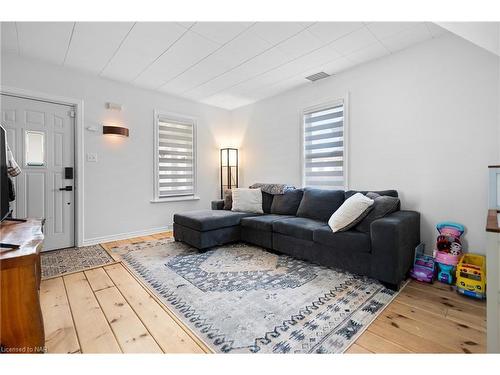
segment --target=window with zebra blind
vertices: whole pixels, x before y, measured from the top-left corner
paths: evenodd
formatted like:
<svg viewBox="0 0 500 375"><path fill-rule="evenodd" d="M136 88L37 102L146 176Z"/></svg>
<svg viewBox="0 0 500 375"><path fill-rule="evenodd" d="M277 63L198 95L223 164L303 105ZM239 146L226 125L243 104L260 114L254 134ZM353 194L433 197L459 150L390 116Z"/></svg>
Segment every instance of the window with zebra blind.
<svg viewBox="0 0 500 375"><path fill-rule="evenodd" d="M155 112L155 141L156 145L155 156L155 200L167 200L171 198L185 198L194 197L196 188L196 133L195 122L193 119L178 117L179 116Z"/></svg>
<svg viewBox="0 0 500 375"><path fill-rule="evenodd" d="M339 100L331 104L304 111L303 118L303 182L304 186L326 189L347 189L346 164L344 100Z"/></svg>

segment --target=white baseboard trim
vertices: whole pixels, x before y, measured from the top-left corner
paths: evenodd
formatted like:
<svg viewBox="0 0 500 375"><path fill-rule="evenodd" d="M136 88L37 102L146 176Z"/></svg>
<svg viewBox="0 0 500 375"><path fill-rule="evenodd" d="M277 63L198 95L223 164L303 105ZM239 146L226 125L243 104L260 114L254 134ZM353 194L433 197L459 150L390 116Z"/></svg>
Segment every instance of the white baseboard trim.
<svg viewBox="0 0 500 375"><path fill-rule="evenodd" d="M88 239L84 239L82 246L88 246L114 241L127 239L135 237L145 236L159 233L167 231L172 230L172 225L165 226L138 231L129 232L106 236L92 238Z"/></svg>

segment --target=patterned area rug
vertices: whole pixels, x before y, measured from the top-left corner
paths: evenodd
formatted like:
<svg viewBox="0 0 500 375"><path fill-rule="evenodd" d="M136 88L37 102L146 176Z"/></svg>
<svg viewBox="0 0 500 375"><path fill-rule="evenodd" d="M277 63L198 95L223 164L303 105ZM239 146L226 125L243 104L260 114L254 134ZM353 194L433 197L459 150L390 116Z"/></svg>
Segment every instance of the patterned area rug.
<svg viewBox="0 0 500 375"><path fill-rule="evenodd" d="M218 353L343 353L395 296L395 292L387 289L376 281L334 269L322 267L286 256L275 254L247 244L235 244L218 247L205 252L200 252L190 246L168 239L120 246L110 249L122 257L124 263L140 277L178 317L210 347Z"/></svg>
<svg viewBox="0 0 500 375"><path fill-rule="evenodd" d="M100 245L95 245L93 246L69 248L44 252L41 253L41 261L42 277L43 279L51 277L58 276L71 272L79 271L115 262L113 259Z"/></svg>

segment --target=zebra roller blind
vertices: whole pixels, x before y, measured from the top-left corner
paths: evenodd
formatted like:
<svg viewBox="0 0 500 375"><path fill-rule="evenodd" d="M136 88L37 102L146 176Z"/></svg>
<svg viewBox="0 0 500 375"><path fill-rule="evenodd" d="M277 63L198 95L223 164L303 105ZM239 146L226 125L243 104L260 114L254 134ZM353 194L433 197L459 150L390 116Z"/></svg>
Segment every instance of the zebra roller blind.
<svg viewBox="0 0 500 375"><path fill-rule="evenodd" d="M345 167L344 163L345 159L344 130L344 102L340 101L333 105L310 111L305 112L303 117L304 127L304 148L303 152L304 158L304 185L308 187L313 187L327 189L341 189L346 188L345 177Z"/></svg>
<svg viewBox="0 0 500 375"><path fill-rule="evenodd" d="M157 176L156 197L160 199L163 198L194 195L195 191L195 133L194 122L173 120L158 114L157 121L157 151Z"/></svg>

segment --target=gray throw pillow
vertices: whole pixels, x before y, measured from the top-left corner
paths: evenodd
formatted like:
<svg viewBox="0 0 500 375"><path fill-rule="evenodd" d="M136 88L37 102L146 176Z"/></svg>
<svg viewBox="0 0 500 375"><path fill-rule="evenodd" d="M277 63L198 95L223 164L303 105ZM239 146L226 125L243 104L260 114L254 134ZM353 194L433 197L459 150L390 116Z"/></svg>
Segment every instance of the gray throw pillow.
<svg viewBox="0 0 500 375"><path fill-rule="evenodd" d="M291 215L295 216L298 208L302 199L303 193L304 192L300 189L286 191L284 194L279 194L275 195L272 203L270 212L273 214L286 215Z"/></svg>
<svg viewBox="0 0 500 375"><path fill-rule="evenodd" d="M341 206L344 201L344 190L330 190L310 188L305 188L301 202L297 211L296 216L326 222L330 219L331 215Z"/></svg>
<svg viewBox="0 0 500 375"><path fill-rule="evenodd" d="M400 201L399 198L388 196L382 196L376 193L370 192L365 195L374 200L374 203L371 210L364 218L355 228L358 231L366 233L370 232L370 227L372 222L385 216L398 210L400 205Z"/></svg>
<svg viewBox="0 0 500 375"><path fill-rule="evenodd" d="M226 210L231 210L232 208L232 190L230 189L226 189L224 192L224 205L223 209Z"/></svg>

